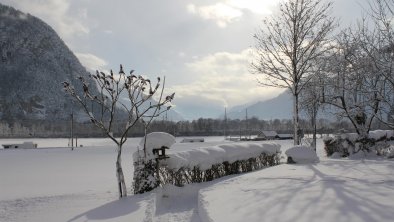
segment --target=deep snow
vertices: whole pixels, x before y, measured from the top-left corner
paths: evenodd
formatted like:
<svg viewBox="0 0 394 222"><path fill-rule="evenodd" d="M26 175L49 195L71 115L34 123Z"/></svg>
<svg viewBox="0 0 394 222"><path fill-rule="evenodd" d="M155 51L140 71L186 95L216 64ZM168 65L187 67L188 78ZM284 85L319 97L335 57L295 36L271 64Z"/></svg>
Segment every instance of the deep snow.
<svg viewBox="0 0 394 222"><path fill-rule="evenodd" d="M285 164L254 172L226 177L207 183L188 185L182 188L167 186L146 194L130 196L119 201L116 187L115 168L116 148L109 139L80 139L79 143L85 146L72 151L68 148L55 148L16 150L0 150L0 221L12 222L70 221L191 221L195 222L204 221L391 221L394 210L394 162L390 160L364 160L328 159L324 157L321 139L318 144L318 155L321 161L316 164L292 165ZM131 187L132 171L132 154L136 149L141 138L132 138L126 144L123 159L123 164L127 185ZM200 147L214 146L228 142L219 137L205 138L206 143L174 144L171 152ZM63 147L67 145L67 139L28 139L42 146L51 147ZM282 145L282 152L292 146L292 141L275 141ZM0 140L0 144L13 142L20 143L27 139Z"/></svg>

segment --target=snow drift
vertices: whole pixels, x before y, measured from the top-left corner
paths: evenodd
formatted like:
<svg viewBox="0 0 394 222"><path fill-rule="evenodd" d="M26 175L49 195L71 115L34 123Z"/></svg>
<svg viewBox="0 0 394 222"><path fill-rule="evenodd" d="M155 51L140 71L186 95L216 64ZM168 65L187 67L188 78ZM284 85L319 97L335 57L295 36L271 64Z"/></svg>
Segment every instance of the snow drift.
<svg viewBox="0 0 394 222"><path fill-rule="evenodd" d="M296 146L286 150L285 154L289 157L290 157L297 163L315 163L319 162L319 157L318 159L316 152L310 147L300 146Z"/></svg>

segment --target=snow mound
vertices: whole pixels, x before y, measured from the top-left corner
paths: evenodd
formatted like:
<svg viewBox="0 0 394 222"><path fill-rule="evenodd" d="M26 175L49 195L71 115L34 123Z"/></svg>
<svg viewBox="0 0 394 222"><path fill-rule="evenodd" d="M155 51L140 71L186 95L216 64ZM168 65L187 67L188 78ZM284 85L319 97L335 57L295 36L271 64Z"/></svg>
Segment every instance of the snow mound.
<svg viewBox="0 0 394 222"><path fill-rule="evenodd" d="M394 145L391 145L387 150L386 157L389 158L394 158Z"/></svg>
<svg viewBox="0 0 394 222"><path fill-rule="evenodd" d="M394 137L394 131L392 130L373 130L375 131L370 131L369 133L369 137L374 139L376 140L380 140L378 139L384 138L384 137L389 139Z"/></svg>
<svg viewBox="0 0 394 222"><path fill-rule="evenodd" d="M146 152L148 159L153 158L154 158L153 151L154 148L161 148L162 146L170 148L172 145L176 143L175 137L170 134L163 132L153 132L146 135L146 148ZM145 137L143 138L142 138L139 144L139 150L143 150L145 142Z"/></svg>
<svg viewBox="0 0 394 222"><path fill-rule="evenodd" d="M394 130L373 130L375 131L370 131L368 135L370 139L371 138L376 140L380 140L383 138L391 139L394 138ZM361 137L356 133L345 133L347 134L342 134L339 136L343 139L349 139L349 140L354 142L355 141Z"/></svg>
<svg viewBox="0 0 394 222"><path fill-rule="evenodd" d="M286 150L285 154L289 157L290 157L297 163L314 163L319 162L319 158L318 158L316 153L311 147L301 146L296 146Z"/></svg>
<svg viewBox="0 0 394 222"><path fill-rule="evenodd" d="M256 157L263 153L270 155L273 155L280 152L280 145L273 143L235 143L231 144L225 144L209 147L205 147L174 153L169 154L169 159L165 160L168 168L175 170L179 169L183 167L189 168L198 167L202 170L206 170L211 168L213 164L218 164L228 161L226 162L232 163L238 160L246 160L253 157Z"/></svg>

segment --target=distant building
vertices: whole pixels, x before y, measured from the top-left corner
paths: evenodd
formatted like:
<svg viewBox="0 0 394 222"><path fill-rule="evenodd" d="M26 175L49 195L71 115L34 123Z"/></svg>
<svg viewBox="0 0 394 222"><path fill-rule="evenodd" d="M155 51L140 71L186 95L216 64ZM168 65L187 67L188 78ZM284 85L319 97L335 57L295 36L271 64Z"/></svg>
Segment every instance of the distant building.
<svg viewBox="0 0 394 222"><path fill-rule="evenodd" d="M20 148L22 149L37 148L37 144L36 144L32 142L25 142L21 144L2 144L2 145L4 149L8 149L12 148L15 149Z"/></svg>
<svg viewBox="0 0 394 222"><path fill-rule="evenodd" d="M278 138L278 135L276 131L262 131L257 135L257 139L266 140L273 140Z"/></svg>
<svg viewBox="0 0 394 222"><path fill-rule="evenodd" d="M288 140L293 139L293 134L278 134L277 138L280 140Z"/></svg>

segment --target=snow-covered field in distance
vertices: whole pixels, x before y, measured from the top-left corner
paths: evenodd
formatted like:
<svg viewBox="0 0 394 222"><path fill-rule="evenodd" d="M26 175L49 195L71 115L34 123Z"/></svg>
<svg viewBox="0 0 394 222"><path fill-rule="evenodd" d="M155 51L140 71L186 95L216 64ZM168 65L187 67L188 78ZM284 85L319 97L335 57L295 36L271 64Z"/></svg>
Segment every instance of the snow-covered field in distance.
<svg viewBox="0 0 394 222"><path fill-rule="evenodd" d="M0 221L15 222L67 221L71 222L88 221L195 221L236 221L244 215L250 221L316 221L318 217L324 221L393 221L389 215L394 211L394 162L389 160L332 160L324 157L322 141L318 140L318 152L321 162L313 165L283 165L250 173L231 176L207 183L189 185L182 188L168 186L143 195L131 195L127 198L118 201L116 185L115 170L116 146L108 139L78 139L83 146L72 151L68 148L52 148L56 147L67 147L68 139L0 139L0 144L31 141L46 149L0 149ZM130 138L125 147L123 155L123 165L127 184L130 188L133 173L132 156L141 138ZM223 137L207 137L204 143L176 143L171 152L224 143ZM282 152L292 146L292 141L277 141L282 147ZM178 142L184 138L177 138Z"/></svg>

